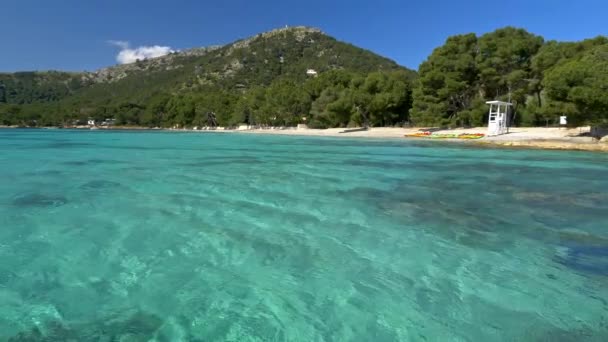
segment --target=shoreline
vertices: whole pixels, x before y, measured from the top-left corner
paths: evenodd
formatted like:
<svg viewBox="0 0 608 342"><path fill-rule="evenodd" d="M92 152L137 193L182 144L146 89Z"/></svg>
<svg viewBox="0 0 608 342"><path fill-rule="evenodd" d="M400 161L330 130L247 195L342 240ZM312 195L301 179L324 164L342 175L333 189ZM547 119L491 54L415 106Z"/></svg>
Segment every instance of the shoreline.
<svg viewBox="0 0 608 342"><path fill-rule="evenodd" d="M534 127L511 128L510 133L503 135L471 140L450 138L444 139L432 139L409 137L404 135L425 131L425 128L383 128L371 128L365 131L356 131L344 133L345 128L319 129L263 129L235 130L231 131L246 134L264 134L283 135L329 137L342 137L384 139L404 139L410 141L427 141L466 144L476 146L514 148L523 148L553 150L588 151L597 152L608 152L608 142L602 142L584 134L589 132L589 127L572 128L574 129ZM484 133L488 130L484 127L476 128L444 130L435 130L432 132L441 134Z"/></svg>
<svg viewBox="0 0 608 342"><path fill-rule="evenodd" d="M220 127L213 129L201 129L197 130L191 129L154 128L137 126L114 126L112 127L98 127L95 131L112 130L128 130L178 132L207 133L267 134L276 135L327 137L365 138L378 139L400 139L412 141L439 141L453 143L463 143L476 146L515 148L525 148L555 150L565 150L603 152L608 152L608 142L598 140L589 136L585 136L589 131L589 127L570 128L522 127L513 127L508 134L472 140L452 139L433 139L406 137L406 134L418 133L428 130L438 134L485 133L488 128L482 127L462 129L440 130L429 128L402 128L380 127L363 130L340 128L318 129L287 127L239 129L227 129ZM31 127L37 129L68 129L91 130L87 125L67 128L49 127ZM9 128L16 129L28 127L0 126L0 128Z"/></svg>

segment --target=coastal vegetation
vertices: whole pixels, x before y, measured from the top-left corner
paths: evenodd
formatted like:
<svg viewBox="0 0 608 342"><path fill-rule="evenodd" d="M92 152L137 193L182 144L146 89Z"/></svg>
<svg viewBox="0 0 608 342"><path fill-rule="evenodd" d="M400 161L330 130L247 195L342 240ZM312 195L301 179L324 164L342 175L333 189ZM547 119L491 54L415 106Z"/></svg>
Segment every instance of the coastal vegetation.
<svg viewBox="0 0 608 342"><path fill-rule="evenodd" d="M594 123L608 120L608 93L605 88L608 83L608 39L602 36L578 42L544 42L543 38L521 29L507 27L478 37L473 34L459 35L448 38L445 44L435 50L419 68L419 79L414 90L411 118L415 123L422 125L483 125L487 110L485 101L489 99L508 100L514 104L514 120L519 124L529 126L544 125L562 115L567 115L572 125Z"/></svg>
<svg viewBox="0 0 608 342"><path fill-rule="evenodd" d="M336 40L316 29L298 27L271 31L224 46L188 50L153 59L112 67L94 72L70 73L56 71L7 73L0 75L0 125L43 126L67 126L86 123L89 118L99 121L111 118L119 125L155 127L234 126L243 125L293 126L304 123L314 128L361 126L474 126L484 124L487 109L484 101L490 99L510 100L514 105L513 123L530 126L545 125L561 115L568 115L570 125L608 122L608 39L602 36L578 42L547 41L522 29L507 27L483 35L467 34L449 37L443 46L436 48L416 73L372 52Z"/></svg>

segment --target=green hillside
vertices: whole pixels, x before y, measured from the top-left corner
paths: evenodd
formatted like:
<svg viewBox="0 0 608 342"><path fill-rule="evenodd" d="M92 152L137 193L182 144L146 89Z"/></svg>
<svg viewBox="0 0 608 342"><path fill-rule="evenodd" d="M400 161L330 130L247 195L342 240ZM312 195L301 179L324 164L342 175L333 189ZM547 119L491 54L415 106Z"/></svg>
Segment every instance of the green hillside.
<svg viewBox="0 0 608 342"><path fill-rule="evenodd" d="M20 104L41 103L61 100L73 94L91 83L85 77L85 73L72 73L53 71L47 72L28 72L6 73L0 73L0 103Z"/></svg>
<svg viewBox="0 0 608 342"><path fill-rule="evenodd" d="M231 125L249 121L261 124L288 124L298 122L307 114L317 94L307 92L305 88L341 75L350 79L356 76L363 77L377 71L385 75L398 73L404 85L415 77L415 72L399 66L394 62L371 52L337 40L316 29L297 27L271 31L221 47L189 50L154 59L108 68L92 73L73 74L57 72L2 74L0 79L5 95L0 112L2 124L43 125L60 125L92 117L98 119L113 117L121 124L160 126L181 126L204 125L210 112L215 113L221 125ZM268 90L268 97L273 99L275 108L271 108L265 103L266 111L274 114L260 113L255 121L244 102L247 94L259 95L260 89ZM300 99L285 99L284 103L277 103L278 93L293 92L286 96ZM321 76L315 80L305 72L314 69ZM332 124L347 125L350 120ZM300 101L297 105L288 101ZM251 105L262 107L262 103ZM297 110L289 107L300 106ZM278 110L292 112L287 114Z"/></svg>

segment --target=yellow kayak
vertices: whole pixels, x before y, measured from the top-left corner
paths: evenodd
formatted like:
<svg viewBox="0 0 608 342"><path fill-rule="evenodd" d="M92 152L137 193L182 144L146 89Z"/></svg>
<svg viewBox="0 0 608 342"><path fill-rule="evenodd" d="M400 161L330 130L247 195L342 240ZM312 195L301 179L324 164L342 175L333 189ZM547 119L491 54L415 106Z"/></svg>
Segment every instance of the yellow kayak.
<svg viewBox="0 0 608 342"><path fill-rule="evenodd" d="M420 138L439 139L478 139L482 138L486 135L482 133L464 133L460 134L438 133L432 133L427 131L425 132L420 132L403 135L406 137Z"/></svg>

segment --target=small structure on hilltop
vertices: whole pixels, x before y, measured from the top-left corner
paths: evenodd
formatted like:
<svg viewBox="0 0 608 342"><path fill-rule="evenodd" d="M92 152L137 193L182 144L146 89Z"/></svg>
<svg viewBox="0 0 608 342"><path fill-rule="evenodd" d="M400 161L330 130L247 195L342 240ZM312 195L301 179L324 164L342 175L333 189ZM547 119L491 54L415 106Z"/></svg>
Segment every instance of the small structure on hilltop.
<svg viewBox="0 0 608 342"><path fill-rule="evenodd" d="M308 75L306 76L312 77L316 77L318 76L318 72L316 70L312 69L308 69L306 73Z"/></svg>
<svg viewBox="0 0 608 342"><path fill-rule="evenodd" d="M489 113L488 127L488 131L487 135L490 136L502 135L503 134L508 133L508 123L509 109L513 104L509 102L497 101L489 101L485 103L490 106Z"/></svg>

